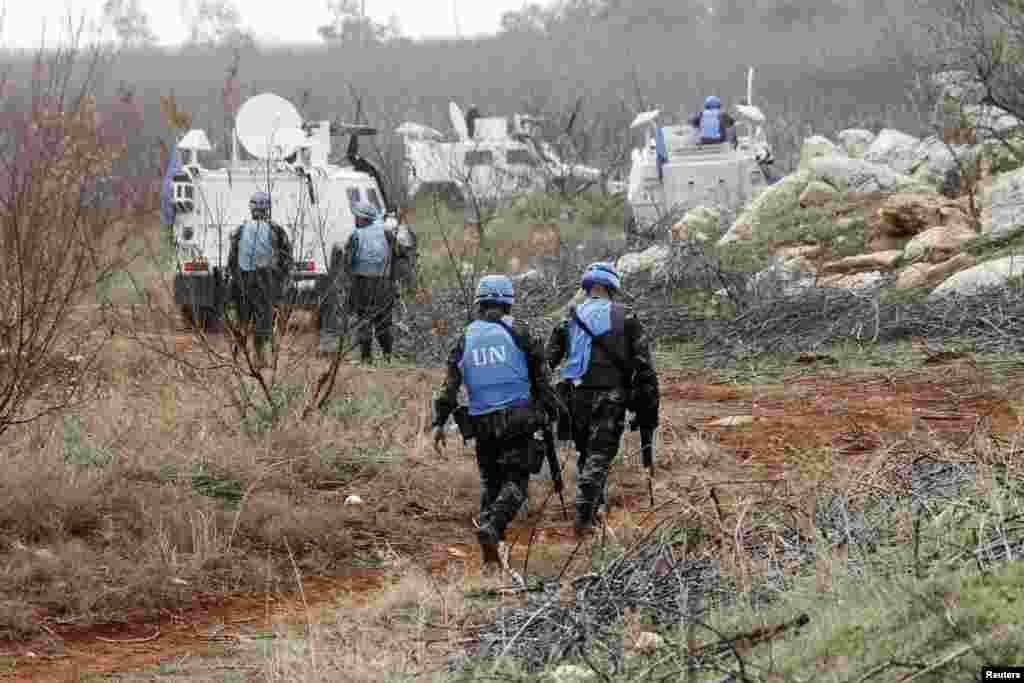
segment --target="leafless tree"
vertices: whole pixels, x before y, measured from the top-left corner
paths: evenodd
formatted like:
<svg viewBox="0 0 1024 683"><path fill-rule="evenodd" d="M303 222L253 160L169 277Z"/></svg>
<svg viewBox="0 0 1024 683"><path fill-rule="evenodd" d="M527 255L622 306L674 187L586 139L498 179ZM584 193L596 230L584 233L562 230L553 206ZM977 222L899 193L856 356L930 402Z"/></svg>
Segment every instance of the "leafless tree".
<svg viewBox="0 0 1024 683"><path fill-rule="evenodd" d="M124 145L106 144L98 130L94 95L102 67L110 55L105 48L82 44L82 24L77 27L68 18L68 38L54 50L40 49L36 54L32 82L20 93L7 68L0 87L5 124L0 131L0 297L4 302L0 314L0 432L60 411L91 397L90 372L103 341L97 320L91 320L87 303L97 286L123 265L122 248L130 237L117 207L96 206L95 187L89 179L109 175L115 159L124 152Z"/></svg>

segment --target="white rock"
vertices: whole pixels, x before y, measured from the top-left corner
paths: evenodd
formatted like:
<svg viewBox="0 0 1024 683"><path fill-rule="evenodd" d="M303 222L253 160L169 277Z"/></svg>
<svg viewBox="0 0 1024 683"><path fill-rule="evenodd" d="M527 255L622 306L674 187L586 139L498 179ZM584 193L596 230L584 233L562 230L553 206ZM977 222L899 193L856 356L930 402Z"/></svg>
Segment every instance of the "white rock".
<svg viewBox="0 0 1024 683"><path fill-rule="evenodd" d="M362 505L364 502L359 495L350 495L344 500L344 505Z"/></svg>
<svg viewBox="0 0 1024 683"><path fill-rule="evenodd" d="M876 137L874 133L869 130L863 129L845 129L838 134L837 138L846 154L852 158L862 158Z"/></svg>
<svg viewBox="0 0 1024 683"><path fill-rule="evenodd" d="M991 209L991 220L982 225L982 231L996 240L1006 240L1024 228L1024 168L1000 175L990 189L984 193L982 202L985 207Z"/></svg>
<svg viewBox="0 0 1024 683"><path fill-rule="evenodd" d="M929 294L929 300L935 301L951 294L966 296L977 294L986 288L997 287L1005 284L1007 280L1024 274L1024 255L1016 255L985 262L971 268L958 272L947 279Z"/></svg>
<svg viewBox="0 0 1024 683"><path fill-rule="evenodd" d="M671 253L669 247L660 245L655 245L641 252L634 252L623 255L616 264L616 269L623 279L641 272L651 272L652 274L665 264Z"/></svg>
<svg viewBox="0 0 1024 683"><path fill-rule="evenodd" d="M905 175L911 173L921 160L917 152L918 147L921 141L915 137L893 129L884 129L879 133L870 146L864 156L864 160L871 163L877 163L886 165L898 173Z"/></svg>
<svg viewBox="0 0 1024 683"><path fill-rule="evenodd" d="M595 672L589 669L579 666L566 664L558 667L551 675L551 679L556 683L583 683L595 680L597 677Z"/></svg>
<svg viewBox="0 0 1024 683"><path fill-rule="evenodd" d="M644 631L638 636L635 643L635 649L642 654L652 654L660 648L664 646L665 642L662 636L656 633Z"/></svg>

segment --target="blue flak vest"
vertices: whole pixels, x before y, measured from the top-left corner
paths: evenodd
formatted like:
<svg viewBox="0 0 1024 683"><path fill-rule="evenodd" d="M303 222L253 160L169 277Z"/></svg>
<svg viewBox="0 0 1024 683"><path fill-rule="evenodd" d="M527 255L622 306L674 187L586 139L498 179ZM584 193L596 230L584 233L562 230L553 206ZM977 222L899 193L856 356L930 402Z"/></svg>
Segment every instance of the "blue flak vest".
<svg viewBox="0 0 1024 683"><path fill-rule="evenodd" d="M495 322L475 321L467 328L463 354L459 364L470 399L469 414L474 416L489 414L505 408L528 405L530 397L530 381L526 354L516 344L515 340L503 326ZM507 317L503 320L508 324L512 321Z"/></svg>
<svg viewBox="0 0 1024 683"><path fill-rule="evenodd" d="M568 358L560 373L563 379L579 382L590 368L592 345L591 338L574 320L570 320L569 325L570 336ZM588 298L576 308L576 314L595 336L601 336L608 333L612 329L611 312L612 302L606 299L596 298Z"/></svg>
<svg viewBox="0 0 1024 683"><path fill-rule="evenodd" d="M720 122L720 110L716 109L705 109L701 117L701 123L702 135L704 139L710 139L721 140L722 136Z"/></svg>
<svg viewBox="0 0 1024 683"><path fill-rule="evenodd" d="M274 255L271 224L264 221L248 221L241 226L241 233L238 249L238 259L239 269L244 272L250 272L259 267L267 267L273 265L273 259Z"/></svg>
<svg viewBox="0 0 1024 683"><path fill-rule="evenodd" d="M389 261L389 253L390 249L383 223L378 221L356 230L355 236L357 246L354 256L353 273L361 276L379 277L385 275Z"/></svg>

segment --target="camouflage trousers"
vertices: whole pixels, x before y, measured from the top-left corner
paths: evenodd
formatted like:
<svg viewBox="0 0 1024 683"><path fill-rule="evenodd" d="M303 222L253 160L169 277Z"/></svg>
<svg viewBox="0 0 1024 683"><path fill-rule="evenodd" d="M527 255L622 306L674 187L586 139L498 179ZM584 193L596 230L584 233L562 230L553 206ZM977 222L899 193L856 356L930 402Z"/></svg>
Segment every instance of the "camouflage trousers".
<svg viewBox="0 0 1024 683"><path fill-rule="evenodd" d="M481 505L479 538L482 543L497 544L504 540L506 530L528 497L528 486L530 475L528 469L530 436L511 439L495 440L478 440L476 452L481 481Z"/></svg>
<svg viewBox="0 0 1024 683"><path fill-rule="evenodd" d="M620 389L590 389L577 387L573 393L571 409L573 420L573 438L577 452L576 528L590 528L593 524L594 514L599 506L606 503L606 487L610 468L617 455L625 428L626 396Z"/></svg>

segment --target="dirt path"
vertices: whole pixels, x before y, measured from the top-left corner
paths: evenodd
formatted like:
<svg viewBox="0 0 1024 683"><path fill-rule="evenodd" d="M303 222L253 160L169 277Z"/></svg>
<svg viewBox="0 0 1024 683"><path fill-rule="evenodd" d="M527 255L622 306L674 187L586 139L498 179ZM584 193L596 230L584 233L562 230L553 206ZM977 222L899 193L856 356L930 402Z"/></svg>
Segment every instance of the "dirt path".
<svg viewBox="0 0 1024 683"><path fill-rule="evenodd" d="M970 366L955 365L912 371L827 371L773 385L711 384L701 371L665 371L663 383L663 422L677 432L684 424L714 440L737 458L729 473L756 464L768 465L759 476L777 480L792 449L832 448L839 454L854 457L878 448L889 436L898 438L922 430L954 442L967 438L983 424L994 434L1011 435L1022 431L1016 405L1002 397L1020 395L1024 372L1005 373L997 389L991 376ZM138 671L186 654L203 655L218 650L217 644L271 628L276 624L302 624L319 619L322 611L336 608L339 597L347 595L357 603L368 600L385 585L382 571L363 570L336 577L304 578L304 595L259 593L200 597L188 608L166 615L159 623L81 624L47 623L51 639L20 643L0 642L0 653L6 664L0 675L1 680L66 681L87 673ZM531 546L530 575L545 574L543 566L553 567L574 547L570 521L565 520L557 496L551 496L540 521L522 519L509 534L512 565L520 570ZM476 572L480 560L468 523L459 542L424 548L424 563L435 573L445 573L458 564L464 572ZM635 526L644 516L646 491L634 489L626 491L624 506L613 510L608 521L613 531L628 522ZM548 494L549 483L534 488L531 505ZM571 521L573 492L569 486L565 492ZM732 424L720 422L726 417L741 418ZM667 465L658 477L672 477ZM670 443L674 438L666 429L664 439Z"/></svg>

